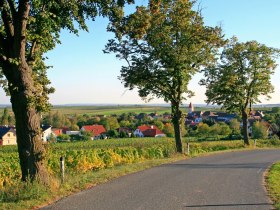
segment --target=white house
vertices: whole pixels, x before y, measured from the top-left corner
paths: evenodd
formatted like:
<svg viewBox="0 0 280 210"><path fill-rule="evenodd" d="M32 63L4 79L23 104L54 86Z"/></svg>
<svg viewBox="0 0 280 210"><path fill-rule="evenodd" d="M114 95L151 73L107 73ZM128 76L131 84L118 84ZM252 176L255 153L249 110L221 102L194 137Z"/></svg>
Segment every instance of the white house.
<svg viewBox="0 0 280 210"><path fill-rule="evenodd" d="M50 138L52 134L52 129L50 128L53 128L49 125L42 125L41 127L43 132L42 134L42 138L43 142L47 142Z"/></svg>

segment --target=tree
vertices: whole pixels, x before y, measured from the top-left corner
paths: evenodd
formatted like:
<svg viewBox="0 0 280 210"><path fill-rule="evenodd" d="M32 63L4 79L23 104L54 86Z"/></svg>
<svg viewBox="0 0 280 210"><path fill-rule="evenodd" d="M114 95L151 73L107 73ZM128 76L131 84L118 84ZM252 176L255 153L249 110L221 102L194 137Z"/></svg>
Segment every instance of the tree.
<svg viewBox="0 0 280 210"><path fill-rule="evenodd" d="M1 118L1 125L8 125L9 123L9 113L8 108L4 108L3 114Z"/></svg>
<svg viewBox="0 0 280 210"><path fill-rule="evenodd" d="M272 107L271 113L272 112L274 114L280 114L280 107Z"/></svg>
<svg viewBox="0 0 280 210"><path fill-rule="evenodd" d="M233 37L223 50L219 59L215 65L204 70L205 72L206 79L202 80L201 84L206 86L207 103L222 105L228 111L241 113L242 118L244 143L249 146L248 125L248 115L251 109L251 105L260 102L259 97L261 96L265 96L269 97L269 95L273 90L270 80L272 74L273 74L276 67L276 58L280 54L278 49L268 47L255 41L250 41L243 43L237 41L237 38Z"/></svg>
<svg viewBox="0 0 280 210"><path fill-rule="evenodd" d="M163 125L162 121L158 120L155 120L153 124L156 126L157 126L158 129L161 130L164 128L164 123Z"/></svg>
<svg viewBox="0 0 280 210"><path fill-rule="evenodd" d="M268 136L268 131L267 127L263 124L260 122L258 121L254 123L252 127L252 137L255 139L266 139Z"/></svg>
<svg viewBox="0 0 280 210"><path fill-rule="evenodd" d="M234 134L240 134L240 123L237 119L233 119L231 120L229 125L232 131L232 134L236 135Z"/></svg>
<svg viewBox="0 0 280 210"><path fill-rule="evenodd" d="M119 122L120 127L130 127L131 125L131 123L127 120L123 120Z"/></svg>
<svg viewBox="0 0 280 210"><path fill-rule="evenodd" d="M183 101L187 97L194 95L188 88L188 84L194 74L203 66L213 61L218 48L223 43L220 27L209 27L204 25L202 15L191 8L194 6L195 1L189 0L171 0L167 1L159 0L150 0L148 6L137 7L135 13L129 15L116 24L112 25L110 30L116 33L116 39L110 40L106 47L105 52L114 52L118 58L127 61L127 66L122 66L120 78L126 88L132 89L137 88L140 97L146 100L151 100L153 97L162 98L167 102L171 103L172 122L174 127L177 152L182 152L182 145L180 127L183 116L180 107Z"/></svg>
<svg viewBox="0 0 280 210"><path fill-rule="evenodd" d="M221 131L221 127L220 124L216 123L210 127L210 129L209 133L214 136L220 135Z"/></svg>
<svg viewBox="0 0 280 210"><path fill-rule="evenodd" d="M208 136L211 129L210 128L208 125L208 124L203 123L199 123L197 126L197 130L198 134L204 136Z"/></svg>
<svg viewBox="0 0 280 210"><path fill-rule="evenodd" d="M14 115L9 115L8 120L8 125L10 126L14 126L15 124L15 119Z"/></svg>
<svg viewBox="0 0 280 210"><path fill-rule="evenodd" d="M108 117L107 120L109 128L108 130L115 130L119 128L120 126L116 117Z"/></svg>
<svg viewBox="0 0 280 210"><path fill-rule="evenodd" d="M100 15L110 17L111 22L117 20L123 13L121 8L127 2L131 2L134 0L109 0L105 1L91 0L59 0L61 1L51 0L47 1L39 0L34 1L28 0L2 0L0 3L0 11L1 15L0 20L0 78L6 80L0 83L11 98L12 108L15 115L16 121L17 142L23 181L37 179L47 184L49 177L44 163L45 155L45 149L42 143L41 136L40 120L42 112L48 109L49 105L48 100L48 94L54 92L53 88L49 87L50 82L47 78L46 72L48 68L44 62L46 52L54 48L56 44L60 42L59 37L61 29L67 29L74 34L78 33L77 27L80 29L87 30L85 19L90 19L94 20L96 16Z"/></svg>
<svg viewBox="0 0 280 210"><path fill-rule="evenodd" d="M230 128L227 124L222 122L223 123L219 123L220 129L220 133L218 134L223 135L228 135L232 132Z"/></svg>
<svg viewBox="0 0 280 210"><path fill-rule="evenodd" d="M162 130L164 134L166 134L167 137L174 137L174 130L171 124L170 123L166 123L163 128L163 130Z"/></svg>

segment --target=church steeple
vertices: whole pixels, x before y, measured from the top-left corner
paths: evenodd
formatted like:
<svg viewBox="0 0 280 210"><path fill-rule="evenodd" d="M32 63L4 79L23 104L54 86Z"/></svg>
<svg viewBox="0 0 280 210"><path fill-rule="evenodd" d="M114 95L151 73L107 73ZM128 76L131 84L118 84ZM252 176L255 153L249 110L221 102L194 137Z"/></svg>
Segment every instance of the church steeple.
<svg viewBox="0 0 280 210"><path fill-rule="evenodd" d="M194 110L194 108L191 102L190 103L188 109L188 113L192 113Z"/></svg>

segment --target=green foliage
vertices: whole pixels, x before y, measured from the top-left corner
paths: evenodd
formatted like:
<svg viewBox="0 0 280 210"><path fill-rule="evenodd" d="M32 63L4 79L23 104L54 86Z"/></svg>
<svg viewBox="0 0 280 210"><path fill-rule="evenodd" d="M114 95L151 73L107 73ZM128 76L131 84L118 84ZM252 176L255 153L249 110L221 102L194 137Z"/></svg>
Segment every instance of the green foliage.
<svg viewBox="0 0 280 210"><path fill-rule="evenodd" d="M197 126L197 131L200 135L205 136L205 135L209 135L210 130L210 126L209 128L208 124L203 123L199 123Z"/></svg>
<svg viewBox="0 0 280 210"><path fill-rule="evenodd" d="M280 162L276 163L270 168L267 179L265 180L267 181L269 194L272 198L272 199L275 203L275 208L279 210L280 208Z"/></svg>
<svg viewBox="0 0 280 210"><path fill-rule="evenodd" d="M251 105L260 102L259 96L265 96L269 97L269 94L273 92L273 87L270 80L271 76L274 72L277 65L276 63L276 59L279 55L279 50L277 49L268 47L255 41L250 41L243 43L237 41L237 38L233 37L230 41L224 48L218 61L213 65L204 70L206 79L201 80L201 84L206 86L207 103L222 105L222 107L231 112L237 112L242 114L244 143L249 145L248 136L248 132L246 123Z"/></svg>
<svg viewBox="0 0 280 210"><path fill-rule="evenodd" d="M176 152L172 139L163 138L159 139L153 138L146 138L144 139L133 139L111 140L89 141L48 144L48 151L47 166L50 175L59 176L59 158L64 155L65 159L65 165L67 173L72 174L77 174L92 170L97 170L123 164L138 162L149 159L154 159L168 157ZM18 157L16 147L6 147L4 148L0 148L0 160L2 164L0 166L0 189L4 188L4 186L10 186L17 183L21 176Z"/></svg>
<svg viewBox="0 0 280 210"><path fill-rule="evenodd" d="M228 134L232 133L232 131L229 126L225 123L219 123L220 130L219 135L230 135Z"/></svg>
<svg viewBox="0 0 280 210"><path fill-rule="evenodd" d="M252 137L255 139L264 139L268 138L268 129L265 125L258 121L254 123L252 127Z"/></svg>
<svg viewBox="0 0 280 210"><path fill-rule="evenodd" d="M15 121L14 114L11 110L6 107L3 110L3 114L4 115L0 116L0 125L4 125L13 126L15 125Z"/></svg>
<svg viewBox="0 0 280 210"><path fill-rule="evenodd" d="M5 108L3 114L1 118L1 120L0 124L3 125L8 125L9 121L8 122L9 115L8 110L9 109Z"/></svg>
<svg viewBox="0 0 280 210"><path fill-rule="evenodd" d="M70 136L66 134L60 134L57 138L57 140L70 140Z"/></svg>
<svg viewBox="0 0 280 210"><path fill-rule="evenodd" d="M15 124L15 120L13 112L9 112L11 111L6 107L7 108L4 108L2 117L0 117L0 125L5 125L14 126Z"/></svg>
<svg viewBox="0 0 280 210"><path fill-rule="evenodd" d="M186 0L158 1L151 0L148 7L141 6L137 8L136 12L122 19L118 24L112 25L111 30L116 33L116 40L110 40L106 47L105 52L112 52L116 53L118 58L126 60L129 64L128 66L123 66L121 70L121 74L120 78L123 82L125 87L132 89L137 87L139 91L139 95L144 98L155 96L169 102L175 101L180 103L184 99L183 92L189 95L193 94L187 89L187 85L191 78L191 76L207 63L213 61L217 48L221 43L221 30L219 27L213 28L204 26L203 20L199 13L192 10L193 2Z"/></svg>
<svg viewBox="0 0 280 210"><path fill-rule="evenodd" d="M223 50L219 61L215 65L204 70L205 72L206 79L202 80L201 84L206 85L206 89L207 103L211 103L221 105L227 110L234 112L235 111L241 113L241 111L260 101L259 98L262 95L269 97L269 95L273 90L270 80L273 73L276 67L276 59L280 53L278 49L268 47L255 41L249 41L244 43L238 42L236 38L232 38L231 40Z"/></svg>
<svg viewBox="0 0 280 210"><path fill-rule="evenodd" d="M221 28L217 27L208 27L204 25L203 19L200 13L193 10L194 1L188 0L174 0L166 1L150 0L148 7L142 6L137 7L135 12L121 19L110 27L109 30L115 33L116 38L108 43L105 50L106 53L112 52L116 54L116 57L125 60L128 66L122 66L120 78L126 88L132 89L137 88L140 97L147 101L151 100L155 97L164 99L164 101L171 103L172 122L174 127L178 153L182 152L181 133L180 125L182 117L182 112L180 106L183 100L193 95L192 91L188 89L188 84L194 74L199 71L201 67L213 62L217 53L219 47L224 43L222 39Z"/></svg>
<svg viewBox="0 0 280 210"><path fill-rule="evenodd" d="M230 125L229 125L232 131L232 135L233 134L235 135L240 134L240 123L237 119L233 119L230 121Z"/></svg>
<svg viewBox="0 0 280 210"><path fill-rule="evenodd" d="M164 126L163 131L162 129L163 133L165 133L167 137L174 137L174 130L173 126L169 123L166 123Z"/></svg>
<svg viewBox="0 0 280 210"><path fill-rule="evenodd" d="M117 131L115 130L109 130L108 132L107 130L107 135L110 137L118 137L119 135Z"/></svg>
<svg viewBox="0 0 280 210"><path fill-rule="evenodd" d="M280 107L272 107L272 108L271 112L275 114L280 114Z"/></svg>
<svg viewBox="0 0 280 210"><path fill-rule="evenodd" d="M7 71L7 66L9 68L27 64L32 70L32 83L37 91L29 95L29 105L37 108L38 111L46 110L49 107L48 102L48 94L54 92L53 88L49 87L50 82L47 77L47 70L48 68L45 64L46 57L43 55L50 50L54 49L56 45L60 43L60 33L62 29L66 29L75 34L78 34L78 29L87 30L86 21L89 19L94 21L97 16L107 16L112 21L119 19L123 14L122 8L125 3L133 3L133 0L109 0L105 1L91 0L84 0L78 1L74 0L62 1L57 1L53 0L47 1L40 0L32 1L3 0L0 6L1 17L0 24L0 37L2 41L0 43L0 77L5 76L8 82L3 81L2 85L7 92L13 91L20 87L20 84L13 80L10 71ZM18 21L22 24L17 25Z"/></svg>

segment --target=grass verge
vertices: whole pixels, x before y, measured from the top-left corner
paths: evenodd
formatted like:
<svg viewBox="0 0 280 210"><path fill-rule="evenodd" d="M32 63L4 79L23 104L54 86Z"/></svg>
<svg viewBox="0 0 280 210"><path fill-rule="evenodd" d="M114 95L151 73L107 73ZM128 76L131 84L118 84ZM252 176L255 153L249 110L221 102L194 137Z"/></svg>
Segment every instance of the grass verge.
<svg viewBox="0 0 280 210"><path fill-rule="evenodd" d="M270 197L273 201L276 209L279 210L280 210L280 162L276 163L270 168L270 169L266 178L266 183L267 187Z"/></svg>

